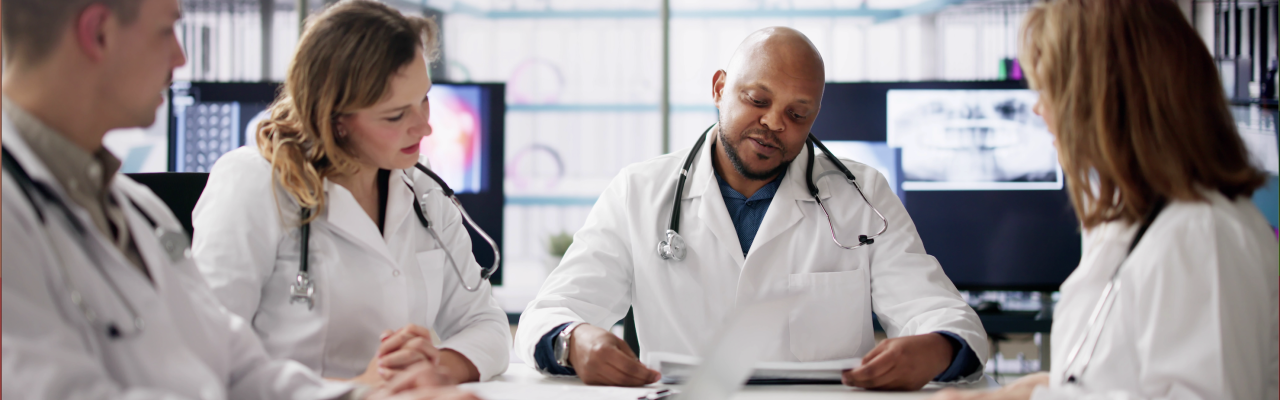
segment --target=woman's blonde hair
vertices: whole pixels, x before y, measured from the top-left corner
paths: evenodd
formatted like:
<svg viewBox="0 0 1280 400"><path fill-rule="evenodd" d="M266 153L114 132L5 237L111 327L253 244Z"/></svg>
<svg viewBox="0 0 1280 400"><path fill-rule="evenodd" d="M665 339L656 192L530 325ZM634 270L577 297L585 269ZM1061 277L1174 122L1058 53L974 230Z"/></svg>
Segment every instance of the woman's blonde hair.
<svg viewBox="0 0 1280 400"><path fill-rule="evenodd" d="M330 175L354 173L359 166L347 146L347 138L336 134L337 119L344 114L374 105L388 92L390 79L421 53L433 61L438 55L439 29L431 19L407 16L383 4L369 0L346 0L332 6L309 20L300 39L282 91L270 108L270 117L257 126L257 141L261 154L271 162L274 177L299 206L317 211L326 205L322 180ZM302 222L308 222L316 217L317 212Z"/></svg>
<svg viewBox="0 0 1280 400"><path fill-rule="evenodd" d="M1032 88L1038 91L1049 115L1074 208L1085 229L1116 219L1130 223L1139 222L1158 199L1204 201L1197 187L1219 191L1228 198L1247 196L1264 183L1265 175L1250 164L1246 150L1230 115L1215 65L1204 43L1172 0L1057 0L1033 7L1021 30L1019 59Z"/></svg>

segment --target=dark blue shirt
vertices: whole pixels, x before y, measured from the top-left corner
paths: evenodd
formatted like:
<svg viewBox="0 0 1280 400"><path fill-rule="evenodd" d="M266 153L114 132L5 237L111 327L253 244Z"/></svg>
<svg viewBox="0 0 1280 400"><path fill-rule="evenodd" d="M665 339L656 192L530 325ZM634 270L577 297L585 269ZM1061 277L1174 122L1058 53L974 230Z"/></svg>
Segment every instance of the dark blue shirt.
<svg viewBox="0 0 1280 400"><path fill-rule="evenodd" d="M717 173L715 174L729 215L734 225L743 255L747 254L769 207L785 175L786 171L760 189L749 198L734 189ZM951 332L939 331L941 335L949 341L954 349L952 362L946 371L935 377L934 381L944 382L957 380L975 372L982 366L975 353L961 337ZM554 338L569 324L562 324L542 337L535 349L535 359L539 368L558 375L572 375L576 373L570 368L560 367L554 360Z"/></svg>
<svg viewBox="0 0 1280 400"><path fill-rule="evenodd" d="M743 255L745 256L750 248L766 213L785 175L785 171L776 178L758 190L749 198L732 188L717 172L716 176L723 199L736 231Z"/></svg>

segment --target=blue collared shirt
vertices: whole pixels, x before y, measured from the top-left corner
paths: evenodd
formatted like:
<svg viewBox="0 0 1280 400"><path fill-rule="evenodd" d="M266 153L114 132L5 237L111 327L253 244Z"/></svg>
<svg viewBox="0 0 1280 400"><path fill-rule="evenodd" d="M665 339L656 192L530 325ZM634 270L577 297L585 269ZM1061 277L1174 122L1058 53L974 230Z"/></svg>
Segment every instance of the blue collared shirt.
<svg viewBox="0 0 1280 400"><path fill-rule="evenodd" d="M765 215L785 175L785 171L756 192L749 198L729 186L719 173L715 173L722 196L738 237L739 243L744 256L748 253ZM976 372L981 366L976 354L960 336L950 332L937 331L951 343L954 350L950 366L933 380L939 382L954 381ZM573 369L561 367L554 361L554 339L568 324L558 326L543 336L535 348L535 359L539 368L558 375L574 375Z"/></svg>
<svg viewBox="0 0 1280 400"><path fill-rule="evenodd" d="M743 255L748 253L765 215L785 175L785 171L776 178L758 190L749 198L735 190L721 177L719 173L715 173L719 187L729 215L734 225Z"/></svg>

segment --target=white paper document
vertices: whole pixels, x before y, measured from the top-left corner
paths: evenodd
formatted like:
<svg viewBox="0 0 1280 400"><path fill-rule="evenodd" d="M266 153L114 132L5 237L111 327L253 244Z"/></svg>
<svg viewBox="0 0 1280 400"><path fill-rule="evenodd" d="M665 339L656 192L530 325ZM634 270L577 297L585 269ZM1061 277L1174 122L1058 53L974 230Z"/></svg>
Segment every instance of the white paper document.
<svg viewBox="0 0 1280 400"><path fill-rule="evenodd" d="M814 362L757 362L748 380L748 384L793 383L840 383L842 371L860 367L862 358L845 359ZM661 352L649 353L649 366L662 373L664 383L680 383L686 380L699 363L699 359L693 356Z"/></svg>
<svg viewBox="0 0 1280 400"><path fill-rule="evenodd" d="M488 400L646 400L663 398L675 393L673 389L656 387L644 388L634 388L599 386L561 385L538 383L525 383L503 382L492 382L470 383L459 385L460 389L471 392L481 398Z"/></svg>

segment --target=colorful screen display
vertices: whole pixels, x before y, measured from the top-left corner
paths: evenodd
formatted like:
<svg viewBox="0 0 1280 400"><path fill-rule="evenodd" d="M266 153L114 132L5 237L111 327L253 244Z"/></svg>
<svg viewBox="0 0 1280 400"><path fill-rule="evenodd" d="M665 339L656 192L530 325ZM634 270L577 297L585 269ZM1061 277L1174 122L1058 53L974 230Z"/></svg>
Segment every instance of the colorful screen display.
<svg viewBox="0 0 1280 400"><path fill-rule="evenodd" d="M482 123L483 106L480 86L470 86L435 84L428 93L430 108L429 124L432 128L432 134L422 139L421 153L429 157L431 169L449 184L457 193L477 193L485 190L486 183L485 174L486 163L483 159L485 136L485 127Z"/></svg>

